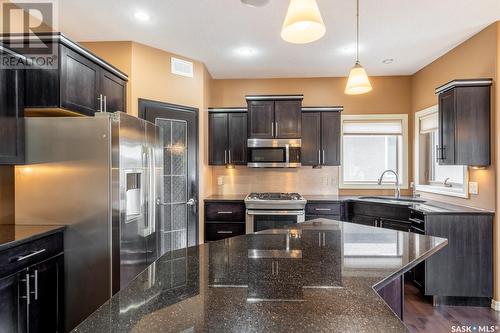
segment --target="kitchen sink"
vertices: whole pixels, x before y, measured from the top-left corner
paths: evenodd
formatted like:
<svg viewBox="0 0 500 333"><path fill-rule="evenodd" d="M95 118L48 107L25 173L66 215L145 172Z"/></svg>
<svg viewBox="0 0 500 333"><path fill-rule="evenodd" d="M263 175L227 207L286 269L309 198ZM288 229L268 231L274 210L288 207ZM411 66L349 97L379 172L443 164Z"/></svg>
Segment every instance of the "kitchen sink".
<svg viewBox="0 0 500 333"><path fill-rule="evenodd" d="M358 199L366 200L384 202L396 203L401 204L421 203L425 203L425 200L420 199L404 198L387 197L369 196L364 196L366 197L361 197Z"/></svg>

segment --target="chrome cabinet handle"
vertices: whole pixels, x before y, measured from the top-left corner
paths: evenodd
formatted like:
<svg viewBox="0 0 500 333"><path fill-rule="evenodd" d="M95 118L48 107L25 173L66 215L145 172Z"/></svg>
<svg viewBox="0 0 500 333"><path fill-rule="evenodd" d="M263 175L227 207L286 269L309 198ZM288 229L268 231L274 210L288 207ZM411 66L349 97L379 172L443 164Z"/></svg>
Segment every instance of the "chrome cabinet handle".
<svg viewBox="0 0 500 333"><path fill-rule="evenodd" d="M325 151L323 148L322 153L322 164L325 164Z"/></svg>
<svg viewBox="0 0 500 333"><path fill-rule="evenodd" d="M216 213L221 214L231 214L234 212L230 211L219 211Z"/></svg>
<svg viewBox="0 0 500 333"><path fill-rule="evenodd" d="M234 232L232 231L225 231L221 230L216 232L218 233L216 234L231 234Z"/></svg>
<svg viewBox="0 0 500 333"><path fill-rule="evenodd" d="M37 300L38 300L38 269L34 270L34 274L30 277L33 277L34 279L34 291L32 292L30 292L30 294L34 294L34 299Z"/></svg>
<svg viewBox="0 0 500 333"><path fill-rule="evenodd" d="M107 96L104 96L104 103L103 101L104 105L104 112L107 112Z"/></svg>
<svg viewBox="0 0 500 333"><path fill-rule="evenodd" d="M228 159L230 165L231 163L231 151L229 148L228 152L228 156L229 158Z"/></svg>
<svg viewBox="0 0 500 333"><path fill-rule="evenodd" d="M316 211L330 211L333 209L327 208L315 208Z"/></svg>
<svg viewBox="0 0 500 333"><path fill-rule="evenodd" d="M227 164L227 150L224 150L224 164Z"/></svg>
<svg viewBox="0 0 500 333"><path fill-rule="evenodd" d="M318 164L321 165L321 153L319 149L318 152Z"/></svg>
<svg viewBox="0 0 500 333"><path fill-rule="evenodd" d="M27 259L42 253L46 251L46 249L40 249L42 250L35 251L26 255L18 257L14 260L17 262L19 262Z"/></svg>
<svg viewBox="0 0 500 333"><path fill-rule="evenodd" d="M98 112L103 112L103 96L101 93L97 99L99 102L99 107Z"/></svg>
<svg viewBox="0 0 500 333"><path fill-rule="evenodd" d="M278 137L278 122L275 122L275 127L276 137Z"/></svg>
<svg viewBox="0 0 500 333"><path fill-rule="evenodd" d="M274 137L274 122L271 123L272 136Z"/></svg>
<svg viewBox="0 0 500 333"><path fill-rule="evenodd" d="M30 305L30 286L29 277L30 279L29 273L26 273L25 275L25 279L20 280L23 282L25 282L26 291L26 295L24 296L22 296L19 298L26 299L27 303L27 305Z"/></svg>

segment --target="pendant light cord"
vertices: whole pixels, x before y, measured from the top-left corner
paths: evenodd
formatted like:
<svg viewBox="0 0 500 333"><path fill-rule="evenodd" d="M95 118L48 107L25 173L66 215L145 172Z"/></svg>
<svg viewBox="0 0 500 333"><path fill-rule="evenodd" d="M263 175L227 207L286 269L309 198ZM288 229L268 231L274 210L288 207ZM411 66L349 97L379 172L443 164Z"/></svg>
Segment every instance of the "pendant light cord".
<svg viewBox="0 0 500 333"><path fill-rule="evenodd" d="M356 17L357 22L356 23L356 28L357 32L356 37L356 63L359 63L359 0L357 0Z"/></svg>

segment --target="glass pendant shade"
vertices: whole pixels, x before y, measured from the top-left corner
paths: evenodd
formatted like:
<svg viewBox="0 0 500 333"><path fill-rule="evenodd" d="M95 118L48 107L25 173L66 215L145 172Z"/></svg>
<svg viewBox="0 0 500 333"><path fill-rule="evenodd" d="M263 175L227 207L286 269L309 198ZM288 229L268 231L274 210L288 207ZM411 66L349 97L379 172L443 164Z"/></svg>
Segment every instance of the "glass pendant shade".
<svg viewBox="0 0 500 333"><path fill-rule="evenodd" d="M312 42L317 40L324 36L326 28L320 13L316 0L290 0L289 6L287 12L282 28L281 35L282 39L288 42L296 44L303 44Z"/></svg>
<svg viewBox="0 0 500 333"><path fill-rule="evenodd" d="M366 72L359 62L356 62L352 69L351 69L345 90L345 94L354 95L366 93L372 90L372 87Z"/></svg>

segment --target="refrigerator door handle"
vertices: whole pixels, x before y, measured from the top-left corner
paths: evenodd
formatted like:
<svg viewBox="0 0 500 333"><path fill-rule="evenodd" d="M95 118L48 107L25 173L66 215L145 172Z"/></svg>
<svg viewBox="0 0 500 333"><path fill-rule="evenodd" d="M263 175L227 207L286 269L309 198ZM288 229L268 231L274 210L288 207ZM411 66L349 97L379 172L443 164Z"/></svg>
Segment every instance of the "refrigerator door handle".
<svg viewBox="0 0 500 333"><path fill-rule="evenodd" d="M150 148L150 159L151 163L149 169L151 174L150 181L150 189L151 187L149 202L151 207L151 211L149 224L150 228L150 235L156 231L156 204L155 200L156 196L156 163L155 152L154 148Z"/></svg>

